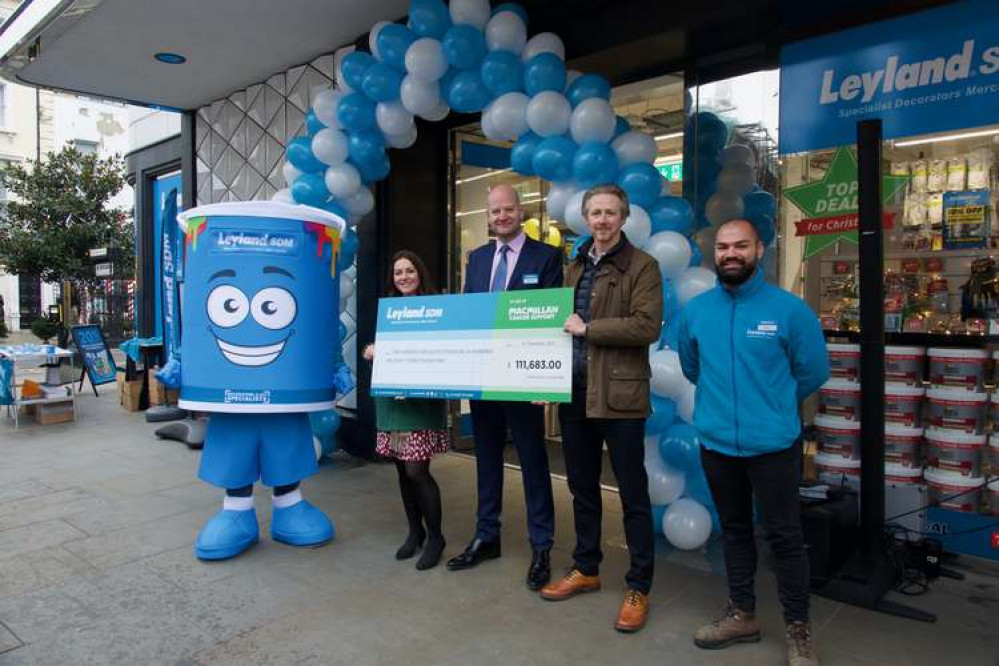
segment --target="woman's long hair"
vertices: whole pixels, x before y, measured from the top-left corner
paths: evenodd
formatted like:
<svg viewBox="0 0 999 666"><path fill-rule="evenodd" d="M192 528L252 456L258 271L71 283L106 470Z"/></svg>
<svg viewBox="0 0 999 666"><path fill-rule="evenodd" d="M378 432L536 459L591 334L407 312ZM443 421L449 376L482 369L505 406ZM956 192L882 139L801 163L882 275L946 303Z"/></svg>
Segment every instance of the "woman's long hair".
<svg viewBox="0 0 999 666"><path fill-rule="evenodd" d="M396 287L394 281L394 269L396 262L400 259L407 259L412 263L416 270L419 280L419 286L414 295L424 295L437 294L438 292L422 259L415 253L409 250L399 250L393 257L389 267L389 271L384 292L387 297L398 297L403 295Z"/></svg>

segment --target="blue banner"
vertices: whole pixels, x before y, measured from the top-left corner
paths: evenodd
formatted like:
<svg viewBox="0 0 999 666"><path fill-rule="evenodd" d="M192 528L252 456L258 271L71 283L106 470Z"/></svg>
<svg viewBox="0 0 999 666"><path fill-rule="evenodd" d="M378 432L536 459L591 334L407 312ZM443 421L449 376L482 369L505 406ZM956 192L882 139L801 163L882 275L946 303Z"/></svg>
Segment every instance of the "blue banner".
<svg viewBox="0 0 999 666"><path fill-rule="evenodd" d="M102 330L96 325L71 326L71 334L81 355L85 369L92 385L95 386L116 381L117 367L108 347Z"/></svg>
<svg viewBox="0 0 999 666"><path fill-rule="evenodd" d="M166 193L159 222L161 229L161 237L159 241L161 283L157 285L156 296L157 311L161 314L155 329L156 335L162 335L164 342L164 358L169 359L171 353L179 348L179 325L178 318L179 310L177 282L178 263L181 258L178 242L177 223L177 189L173 188ZM157 185L165 182L160 180Z"/></svg>
<svg viewBox="0 0 999 666"><path fill-rule="evenodd" d="M780 152L786 154L856 143L856 124L865 119L882 118L884 139L995 124L999 119L999 12L993 0L970 0L789 45L781 49Z"/></svg>

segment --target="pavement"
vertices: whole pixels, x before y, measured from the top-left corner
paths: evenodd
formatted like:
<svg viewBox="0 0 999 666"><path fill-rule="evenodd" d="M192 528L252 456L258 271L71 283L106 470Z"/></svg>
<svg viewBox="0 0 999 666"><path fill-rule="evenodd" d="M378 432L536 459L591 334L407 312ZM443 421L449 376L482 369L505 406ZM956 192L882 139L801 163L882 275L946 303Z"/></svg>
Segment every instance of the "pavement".
<svg viewBox="0 0 999 666"><path fill-rule="evenodd" d="M523 585L529 557L519 473L508 469L505 487L503 557L467 572L415 571L413 560L398 563L392 556L406 534L393 466L337 457L303 485L304 494L332 516L339 532L333 544L314 550L299 550L272 542L266 535L270 512L268 493L257 487L257 509L263 526L261 543L235 560L208 564L195 560L191 548L199 527L221 506L220 492L196 480L198 455L177 442L158 441L141 413L126 413L118 404L114 386L103 386L100 395L80 394L77 423L45 426L27 423L17 432L0 421L0 664L565 664L786 664L783 631L772 573L763 570L758 580L763 641L716 652L699 651L691 642L692 632L718 612L726 596L716 545L695 553L674 552L660 538L649 625L636 635L621 635L611 628L624 591L623 576L627 563L616 494L605 494L603 591L560 603L545 602ZM999 664L999 569L968 558L957 564L967 574L964 581L939 579L923 597L890 597L940 615L933 625L900 619L813 597L813 632L822 664ZM459 552L473 533L475 505L474 460L452 452L432 465L443 492L447 558ZM573 539L569 495L564 481L556 479L557 531L553 563L557 570L569 565Z"/></svg>

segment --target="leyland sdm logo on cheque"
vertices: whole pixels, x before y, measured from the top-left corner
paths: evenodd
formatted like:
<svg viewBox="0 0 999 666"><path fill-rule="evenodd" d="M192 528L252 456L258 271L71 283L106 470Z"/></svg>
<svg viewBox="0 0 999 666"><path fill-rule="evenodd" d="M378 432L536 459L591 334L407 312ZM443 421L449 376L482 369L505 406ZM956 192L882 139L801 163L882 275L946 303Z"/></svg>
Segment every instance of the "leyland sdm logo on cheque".
<svg viewBox="0 0 999 666"><path fill-rule="evenodd" d="M999 46L989 46L976 55L976 40L971 39L964 41L960 52L912 62L903 62L898 54L889 56L881 68L841 75L834 69L824 69L819 101L820 106L845 102L874 103L869 106L838 108L837 115L842 118L879 111L888 111L909 106L957 99L963 95L972 96L999 92L999 76L985 83L970 84L966 87L933 93L926 97L908 96L875 102L875 97L969 80L978 75L988 76L999 73Z"/></svg>

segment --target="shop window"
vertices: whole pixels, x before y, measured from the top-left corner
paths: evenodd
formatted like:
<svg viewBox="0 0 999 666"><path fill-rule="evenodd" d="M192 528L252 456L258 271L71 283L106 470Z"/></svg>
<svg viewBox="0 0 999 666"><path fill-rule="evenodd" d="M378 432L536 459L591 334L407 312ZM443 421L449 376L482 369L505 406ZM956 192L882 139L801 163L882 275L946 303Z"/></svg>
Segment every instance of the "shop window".
<svg viewBox="0 0 999 666"><path fill-rule="evenodd" d="M77 151L84 155L96 155L98 151L99 142L77 139L72 142Z"/></svg>

